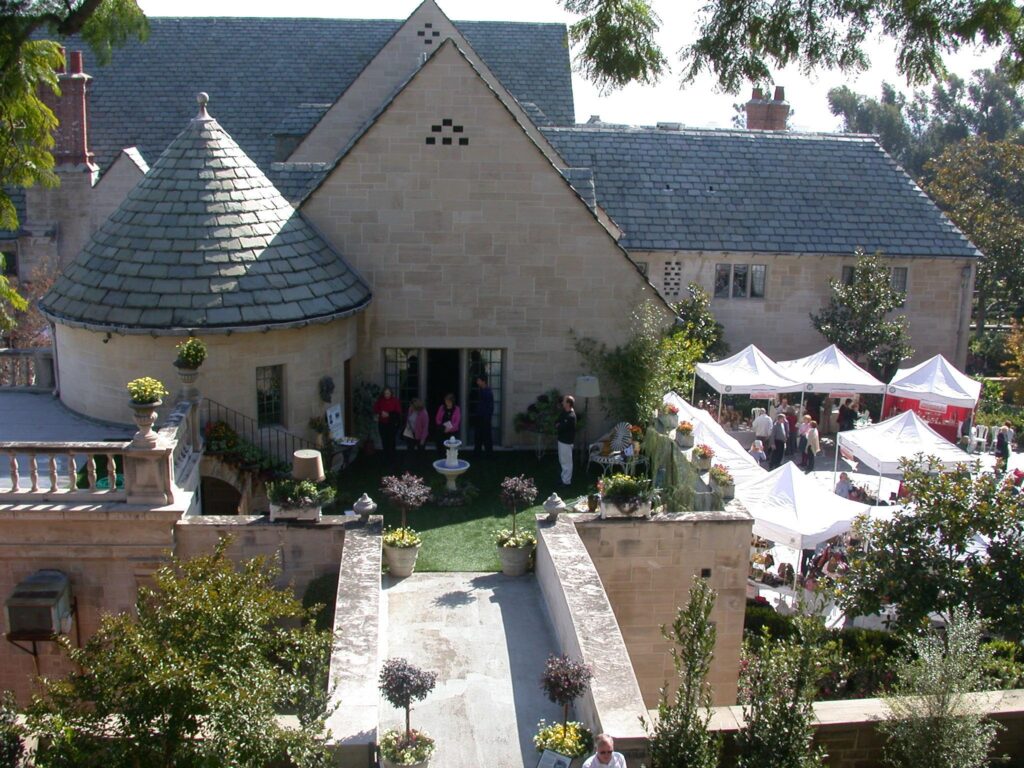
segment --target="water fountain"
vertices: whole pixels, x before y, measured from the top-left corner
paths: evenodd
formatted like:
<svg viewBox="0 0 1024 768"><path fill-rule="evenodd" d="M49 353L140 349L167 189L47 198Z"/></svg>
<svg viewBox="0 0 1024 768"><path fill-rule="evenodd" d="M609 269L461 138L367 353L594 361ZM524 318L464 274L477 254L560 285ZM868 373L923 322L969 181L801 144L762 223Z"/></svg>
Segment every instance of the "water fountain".
<svg viewBox="0 0 1024 768"><path fill-rule="evenodd" d="M456 479L469 469L470 463L463 459L458 459L458 449L463 443L453 436L443 443L447 450L446 457L433 462L434 469L446 478L446 487L448 491L456 491Z"/></svg>

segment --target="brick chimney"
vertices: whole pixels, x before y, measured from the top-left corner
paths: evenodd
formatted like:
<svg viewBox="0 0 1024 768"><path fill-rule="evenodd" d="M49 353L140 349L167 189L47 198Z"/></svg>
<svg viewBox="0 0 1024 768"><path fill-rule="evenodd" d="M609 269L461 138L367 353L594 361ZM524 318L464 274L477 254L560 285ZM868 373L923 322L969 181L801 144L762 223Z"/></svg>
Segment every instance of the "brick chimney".
<svg viewBox="0 0 1024 768"><path fill-rule="evenodd" d="M752 99L745 104L746 118L746 127L750 130L762 130L781 131L786 130L786 122L789 114L790 106L785 100L784 87L776 86L773 100L766 99L761 89L753 88Z"/></svg>
<svg viewBox="0 0 1024 768"><path fill-rule="evenodd" d="M59 97L45 89L40 98L53 110L59 122L54 134L55 143L54 152L56 166L93 166L93 155L88 148L88 130L87 99L90 76L84 73L82 51L73 51L70 55L69 65L66 72L62 70L58 76L59 86L61 93Z"/></svg>

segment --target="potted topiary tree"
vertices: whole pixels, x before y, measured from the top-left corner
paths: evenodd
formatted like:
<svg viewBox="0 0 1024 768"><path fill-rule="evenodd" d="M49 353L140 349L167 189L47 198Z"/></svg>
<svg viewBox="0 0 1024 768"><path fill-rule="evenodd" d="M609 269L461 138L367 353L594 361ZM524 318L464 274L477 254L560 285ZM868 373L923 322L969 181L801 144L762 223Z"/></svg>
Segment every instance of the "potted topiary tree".
<svg viewBox="0 0 1024 768"><path fill-rule="evenodd" d="M531 532L519 532L517 525L517 510L530 504L536 499L537 490L533 480L523 475L505 478L501 485L501 501L512 512L512 530L505 529L495 532L495 540L503 572L507 576L519 576L525 574L533 548L536 544L536 536Z"/></svg>
<svg viewBox="0 0 1024 768"><path fill-rule="evenodd" d="M383 542L384 556L392 576L407 577L413 572L421 543L420 537L407 524L408 512L418 510L432 497L430 489L422 478L407 472L400 476L385 476L381 482L382 493L401 510L402 527L386 532Z"/></svg>
<svg viewBox="0 0 1024 768"><path fill-rule="evenodd" d="M542 719L538 724L538 732L533 739L539 753L548 749L573 759L573 767L582 764L583 758L592 749L592 733L580 723L568 720L570 705L585 693L593 676L592 667L580 661L576 661L565 655L550 655L547 661L541 681L541 687L551 701L563 707L563 722L549 725Z"/></svg>
<svg viewBox="0 0 1024 768"><path fill-rule="evenodd" d="M384 662L379 679L379 689L386 700L394 707L405 709L405 730L391 729L383 734L380 741L381 763L384 768L395 768L415 766L419 768L426 768L435 748L434 741L424 732L411 729L410 716L412 702L424 699L436 685L436 673L421 670L402 658L391 658Z"/></svg>

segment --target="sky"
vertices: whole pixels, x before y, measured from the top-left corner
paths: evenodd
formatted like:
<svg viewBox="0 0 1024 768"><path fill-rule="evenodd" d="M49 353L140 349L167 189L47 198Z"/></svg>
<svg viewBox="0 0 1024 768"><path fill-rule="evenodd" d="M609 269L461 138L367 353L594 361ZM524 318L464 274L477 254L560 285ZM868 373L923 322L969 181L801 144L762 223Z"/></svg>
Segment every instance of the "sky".
<svg viewBox="0 0 1024 768"><path fill-rule="evenodd" d="M658 41L674 69L655 86L633 85L606 95L574 71L573 84L577 122L585 122L595 114L606 122L650 126L660 122L677 122L689 127L730 127L734 113L733 105L750 99L749 88L736 95L720 93L709 76L680 89L677 52L695 37L695 10L703 1L655 0L655 8L663 21ZM888 82L909 93L906 83L896 70L893 42L875 39L868 46L872 67L859 75L828 71L807 75L792 67L777 73L774 84L783 86L793 112L791 123L794 130L828 132L840 130L840 121L829 113L826 96L830 88L845 84L860 93L878 98L882 82ZM138 0L141 7L149 16L274 16L405 19L421 0L378 0L368 3L349 0L148 0ZM437 0L441 8L453 20L489 20L572 23L576 17L565 12L555 0ZM990 52L967 50L947 59L948 69L966 77L977 68L993 66L996 57Z"/></svg>

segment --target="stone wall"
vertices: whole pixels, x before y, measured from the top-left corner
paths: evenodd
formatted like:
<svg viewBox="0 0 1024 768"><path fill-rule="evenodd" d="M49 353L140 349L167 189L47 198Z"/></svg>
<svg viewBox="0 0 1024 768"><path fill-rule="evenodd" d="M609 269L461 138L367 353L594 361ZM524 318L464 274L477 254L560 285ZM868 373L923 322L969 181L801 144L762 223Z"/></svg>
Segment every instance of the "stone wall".
<svg viewBox="0 0 1024 768"><path fill-rule="evenodd" d="M635 259L648 265L650 280L671 302L683 298L688 282L698 282L713 298L716 265L721 263L766 265L765 297L761 299L712 299L712 311L725 328L726 338L734 352L752 343L774 359L791 359L814 353L827 344L812 326L808 315L821 309L830 296L829 279L841 279L843 267L856 264L854 256L703 252L656 252L632 252ZM907 315L914 354L909 363L916 363L940 353L962 369L966 363L969 301L973 287L973 261L965 259L943 258L892 258L887 260L889 266L907 268L907 299L905 308L898 311Z"/></svg>
<svg viewBox="0 0 1024 768"><path fill-rule="evenodd" d="M313 415L323 415L325 406L319 399L317 384L327 374L335 380L335 403L343 397L344 362L355 353L356 318L346 318L296 329L242 333L201 335L209 349L196 384L204 396L256 419L256 367L283 365L284 427L301 436L312 437L307 423ZM173 364L176 346L184 337L110 334L58 325L56 338L59 382L62 402L74 411L96 418L121 423L130 421L125 384L138 376L155 376L173 393L182 388Z"/></svg>
<svg viewBox="0 0 1024 768"><path fill-rule="evenodd" d="M511 419L551 386L570 391L583 364L574 350L569 329L613 345L628 338L630 309L656 294L630 260L483 80L453 46L447 45L420 70L303 205L303 212L373 286L374 302L360 317L360 347L353 366L356 377L381 381L384 347L499 348L504 351L505 373L502 421L507 443L534 444L530 436L515 437Z"/></svg>
<svg viewBox="0 0 1024 768"><path fill-rule="evenodd" d="M627 518L602 520L580 515L575 527L592 559L608 597L624 639L646 706L655 707L661 687L676 678L668 641L663 638L660 627L672 624L680 607L686 604L693 578L706 578L718 597L710 618L717 630L716 647L708 678L716 705L736 702L752 520L739 503L731 502L726 512L707 512L662 516L649 520Z"/></svg>

